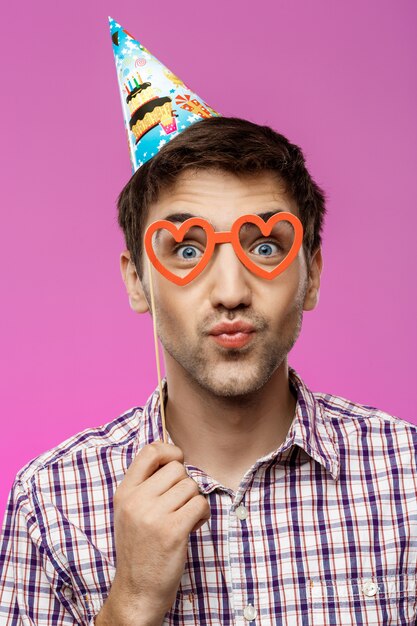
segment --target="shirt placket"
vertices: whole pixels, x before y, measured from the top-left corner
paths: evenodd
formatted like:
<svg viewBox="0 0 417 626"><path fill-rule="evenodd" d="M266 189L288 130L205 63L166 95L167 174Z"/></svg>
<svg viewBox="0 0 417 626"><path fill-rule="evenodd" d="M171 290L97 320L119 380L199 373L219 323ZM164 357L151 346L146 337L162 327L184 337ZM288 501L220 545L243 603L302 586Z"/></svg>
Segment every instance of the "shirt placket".
<svg viewBox="0 0 417 626"><path fill-rule="evenodd" d="M248 477L238 491L229 511L229 530L228 534L229 548L229 559L231 575L231 585L233 597L232 603L234 608L236 626L253 626L257 623L258 611L254 587L248 579L246 570L251 568L251 564L253 557L249 538L251 534L250 530L251 520L249 481Z"/></svg>

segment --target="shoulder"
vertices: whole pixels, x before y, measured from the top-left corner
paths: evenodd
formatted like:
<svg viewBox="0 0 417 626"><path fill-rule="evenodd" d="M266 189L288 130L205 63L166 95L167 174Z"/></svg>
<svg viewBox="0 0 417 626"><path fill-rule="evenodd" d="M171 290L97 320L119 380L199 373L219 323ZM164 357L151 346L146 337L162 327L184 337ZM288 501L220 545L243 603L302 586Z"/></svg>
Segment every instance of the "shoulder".
<svg viewBox="0 0 417 626"><path fill-rule="evenodd" d="M372 406L355 402L344 397L327 393L315 392L313 394L316 400L322 408L328 418L341 422L349 423L360 422L374 423L380 425L385 424L401 428L410 428L417 431L417 425L409 421L387 412L379 408Z"/></svg>
<svg viewBox="0 0 417 626"><path fill-rule="evenodd" d="M379 456L386 461L388 457L400 463L407 461L417 466L417 425L411 422L389 413L377 407L359 403L337 395L314 392L314 397L322 413L325 423L330 426L335 440L341 449L352 455Z"/></svg>
<svg viewBox="0 0 417 626"><path fill-rule="evenodd" d="M49 473L59 473L59 469L63 470L67 468L80 469L86 463L90 464L98 463L107 456L118 456L123 455L137 438L143 413L143 407L134 407L121 414L113 420L99 426L87 428L73 435L52 448L31 459L19 470L16 476L16 481L27 487L38 480L40 476Z"/></svg>
<svg viewBox="0 0 417 626"><path fill-rule="evenodd" d="M111 421L96 427L86 428L32 459L21 468L17 474L10 493L5 524L5 534L12 539L18 531L20 540L13 549L20 550L23 565L29 554L33 570L42 561L42 566L62 589L62 581L70 581L74 571L81 589L95 589L98 572L106 577L106 586L111 584L110 576L114 571L114 554L112 540L112 503L114 493L125 474L139 446L148 436L146 413L142 407L133 407ZM33 550L32 545L36 545L40 555L37 562Z"/></svg>

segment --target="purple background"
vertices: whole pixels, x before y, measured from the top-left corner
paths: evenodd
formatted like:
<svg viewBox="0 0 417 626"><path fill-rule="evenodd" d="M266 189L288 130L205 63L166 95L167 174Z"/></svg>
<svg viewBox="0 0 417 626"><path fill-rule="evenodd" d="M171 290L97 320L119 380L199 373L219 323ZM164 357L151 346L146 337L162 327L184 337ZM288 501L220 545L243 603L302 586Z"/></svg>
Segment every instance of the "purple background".
<svg viewBox="0 0 417 626"><path fill-rule="evenodd" d="M167 2L26 2L3 7L2 115L1 120L2 225L0 246L2 275L1 373L2 393L0 513L17 470L32 458L83 429L110 421L131 407L143 404L157 383L150 317L137 315L130 309L118 266L124 240L117 226L115 200L131 173L107 19L111 15L219 113L269 124L303 148L311 173L328 194L328 215L324 231L322 287L318 309L305 313L302 333L288 360L313 390L337 394L417 423L414 355L416 350L416 264L417 130L416 113L417 4L411 1L287 1Z"/></svg>

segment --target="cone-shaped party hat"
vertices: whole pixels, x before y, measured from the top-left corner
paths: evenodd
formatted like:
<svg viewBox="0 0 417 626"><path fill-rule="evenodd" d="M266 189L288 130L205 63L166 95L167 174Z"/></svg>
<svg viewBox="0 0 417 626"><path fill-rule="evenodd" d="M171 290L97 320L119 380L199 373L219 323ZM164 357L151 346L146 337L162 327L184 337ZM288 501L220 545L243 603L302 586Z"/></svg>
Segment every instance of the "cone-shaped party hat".
<svg viewBox="0 0 417 626"><path fill-rule="evenodd" d="M119 87L130 155L133 173L142 165L151 158L169 141L190 125L204 118L220 115L193 92L174 74L151 54L145 47L109 16L110 28Z"/></svg>

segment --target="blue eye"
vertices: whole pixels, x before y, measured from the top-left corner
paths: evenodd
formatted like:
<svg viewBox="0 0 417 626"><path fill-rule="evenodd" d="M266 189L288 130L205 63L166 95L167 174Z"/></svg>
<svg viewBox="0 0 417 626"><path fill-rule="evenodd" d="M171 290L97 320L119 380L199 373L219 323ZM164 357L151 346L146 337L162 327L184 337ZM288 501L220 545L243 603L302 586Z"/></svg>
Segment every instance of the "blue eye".
<svg viewBox="0 0 417 626"><path fill-rule="evenodd" d="M187 260L189 259L193 259L197 258L198 254L200 251L194 246L186 245L188 246L180 246L175 250L176 254L179 253L181 259Z"/></svg>
<svg viewBox="0 0 417 626"><path fill-rule="evenodd" d="M259 244L254 248L254 252L262 256L270 256L278 252L278 246L275 244L271 242L266 242ZM260 251L256 252L257 248Z"/></svg>

